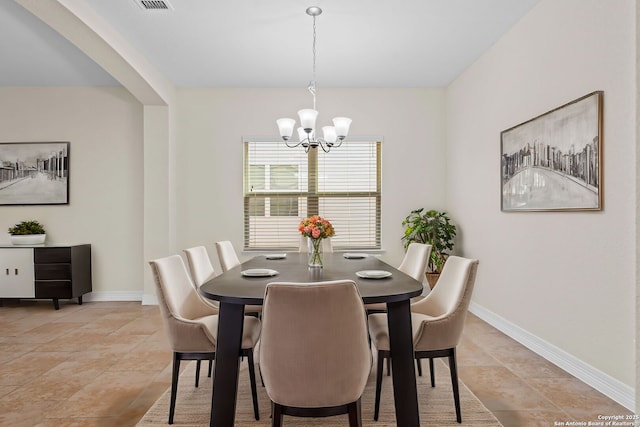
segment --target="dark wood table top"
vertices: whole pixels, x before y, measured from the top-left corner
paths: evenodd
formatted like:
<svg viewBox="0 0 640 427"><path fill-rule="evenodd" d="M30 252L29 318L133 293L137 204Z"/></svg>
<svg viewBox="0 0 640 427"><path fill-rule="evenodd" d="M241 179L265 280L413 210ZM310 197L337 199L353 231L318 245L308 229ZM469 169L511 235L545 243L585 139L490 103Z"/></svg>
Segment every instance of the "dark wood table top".
<svg viewBox="0 0 640 427"><path fill-rule="evenodd" d="M420 295L423 289L422 284L411 277L371 255L361 259L345 259L342 253L323 253L323 268L311 268L307 267L308 253L287 253L286 258L270 260L263 256L257 256L203 284L200 288L201 294L207 298L227 303L262 305L266 286L270 282L300 282L305 283L349 279L356 283L365 304L397 302ZM364 270L384 270L393 273L390 277L379 279L368 279L357 277L356 272ZM278 271L277 275L265 277L246 277L241 274L246 269L270 269Z"/></svg>

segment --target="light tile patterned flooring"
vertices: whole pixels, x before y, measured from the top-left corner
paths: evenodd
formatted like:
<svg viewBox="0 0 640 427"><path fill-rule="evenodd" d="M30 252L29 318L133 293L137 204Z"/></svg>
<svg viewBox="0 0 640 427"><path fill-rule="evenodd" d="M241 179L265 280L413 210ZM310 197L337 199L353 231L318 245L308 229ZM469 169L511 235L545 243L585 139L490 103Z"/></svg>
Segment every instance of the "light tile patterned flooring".
<svg viewBox="0 0 640 427"><path fill-rule="evenodd" d="M134 426L147 410L169 386L171 353L168 349L158 308L154 306L143 306L138 302L88 302L78 306L74 300L61 301L61 310L55 311L50 301L8 300L0 308L0 426ZM467 321L462 344L457 348L460 378L506 427L552 426L571 421L597 421L598 415L632 414L627 410L522 346L471 314Z"/></svg>

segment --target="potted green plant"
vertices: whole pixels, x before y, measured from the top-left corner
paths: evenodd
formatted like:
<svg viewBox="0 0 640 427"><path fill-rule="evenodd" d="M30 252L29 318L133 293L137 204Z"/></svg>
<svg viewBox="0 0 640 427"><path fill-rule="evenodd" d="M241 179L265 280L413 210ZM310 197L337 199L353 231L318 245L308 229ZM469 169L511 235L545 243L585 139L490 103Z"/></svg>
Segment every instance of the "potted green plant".
<svg viewBox="0 0 640 427"><path fill-rule="evenodd" d="M32 220L27 220L19 223L8 229L8 233L10 234L12 243L16 245L24 245L43 244L46 238L46 232L43 226L38 221Z"/></svg>
<svg viewBox="0 0 640 427"><path fill-rule="evenodd" d="M454 244L453 240L456 235L456 227L445 212L434 210L429 210L425 212L424 208L420 208L411 211L409 215L403 220L402 224L405 228L402 238L405 249L413 242L428 244L432 246L427 270L427 279L431 288L434 287L441 272L449 253L453 248Z"/></svg>

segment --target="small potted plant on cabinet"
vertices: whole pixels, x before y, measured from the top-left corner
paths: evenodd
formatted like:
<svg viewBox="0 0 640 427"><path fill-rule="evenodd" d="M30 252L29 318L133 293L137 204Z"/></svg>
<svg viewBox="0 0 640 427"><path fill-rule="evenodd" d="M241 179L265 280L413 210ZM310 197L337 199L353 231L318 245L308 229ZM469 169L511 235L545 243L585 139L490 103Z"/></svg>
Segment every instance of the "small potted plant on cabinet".
<svg viewBox="0 0 640 427"><path fill-rule="evenodd" d="M29 220L27 221L23 221L9 228L8 231L11 237L12 244L17 245L28 245L43 244L46 238L46 232L43 226L37 221Z"/></svg>
<svg viewBox="0 0 640 427"><path fill-rule="evenodd" d="M456 227L445 212L434 210L429 210L425 212L423 208L413 210L403 221L402 224L405 228L403 238L405 250L411 242L429 244L432 246L426 274L431 289L434 287L438 279L447 258L454 245L453 240L456 235Z"/></svg>

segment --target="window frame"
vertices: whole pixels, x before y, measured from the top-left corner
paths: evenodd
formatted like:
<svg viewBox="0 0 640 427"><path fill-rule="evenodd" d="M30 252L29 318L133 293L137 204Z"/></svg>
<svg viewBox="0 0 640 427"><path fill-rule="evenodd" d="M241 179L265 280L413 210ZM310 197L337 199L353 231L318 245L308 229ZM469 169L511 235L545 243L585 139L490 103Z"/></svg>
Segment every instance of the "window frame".
<svg viewBox="0 0 640 427"><path fill-rule="evenodd" d="M306 156L307 184L307 189L298 191L282 190L275 191L265 190L251 192L247 184L250 175L249 168L249 151L252 143L280 143L288 150L303 150L303 147L290 148L278 137L243 138L243 251L248 252L261 252L270 250L291 251L299 251L299 245L293 246L269 246L259 247L251 246L252 237L249 212L249 208L252 198L264 198L264 205L268 207L267 198L297 198L306 200L306 203L298 203L298 215L296 223L304 218L300 214L306 210L305 217L318 214L322 199L340 198L373 198L375 202L375 225L372 235L373 245L359 245L332 246L338 250L381 250L381 238L382 160L381 156L383 139L379 137L351 137L342 144L362 142L371 143L375 151L375 191L350 191L346 189L342 191L318 191L319 148L309 150ZM332 151L339 151L342 147L334 147ZM330 156L332 152L322 154ZM269 209L265 208L265 216Z"/></svg>

